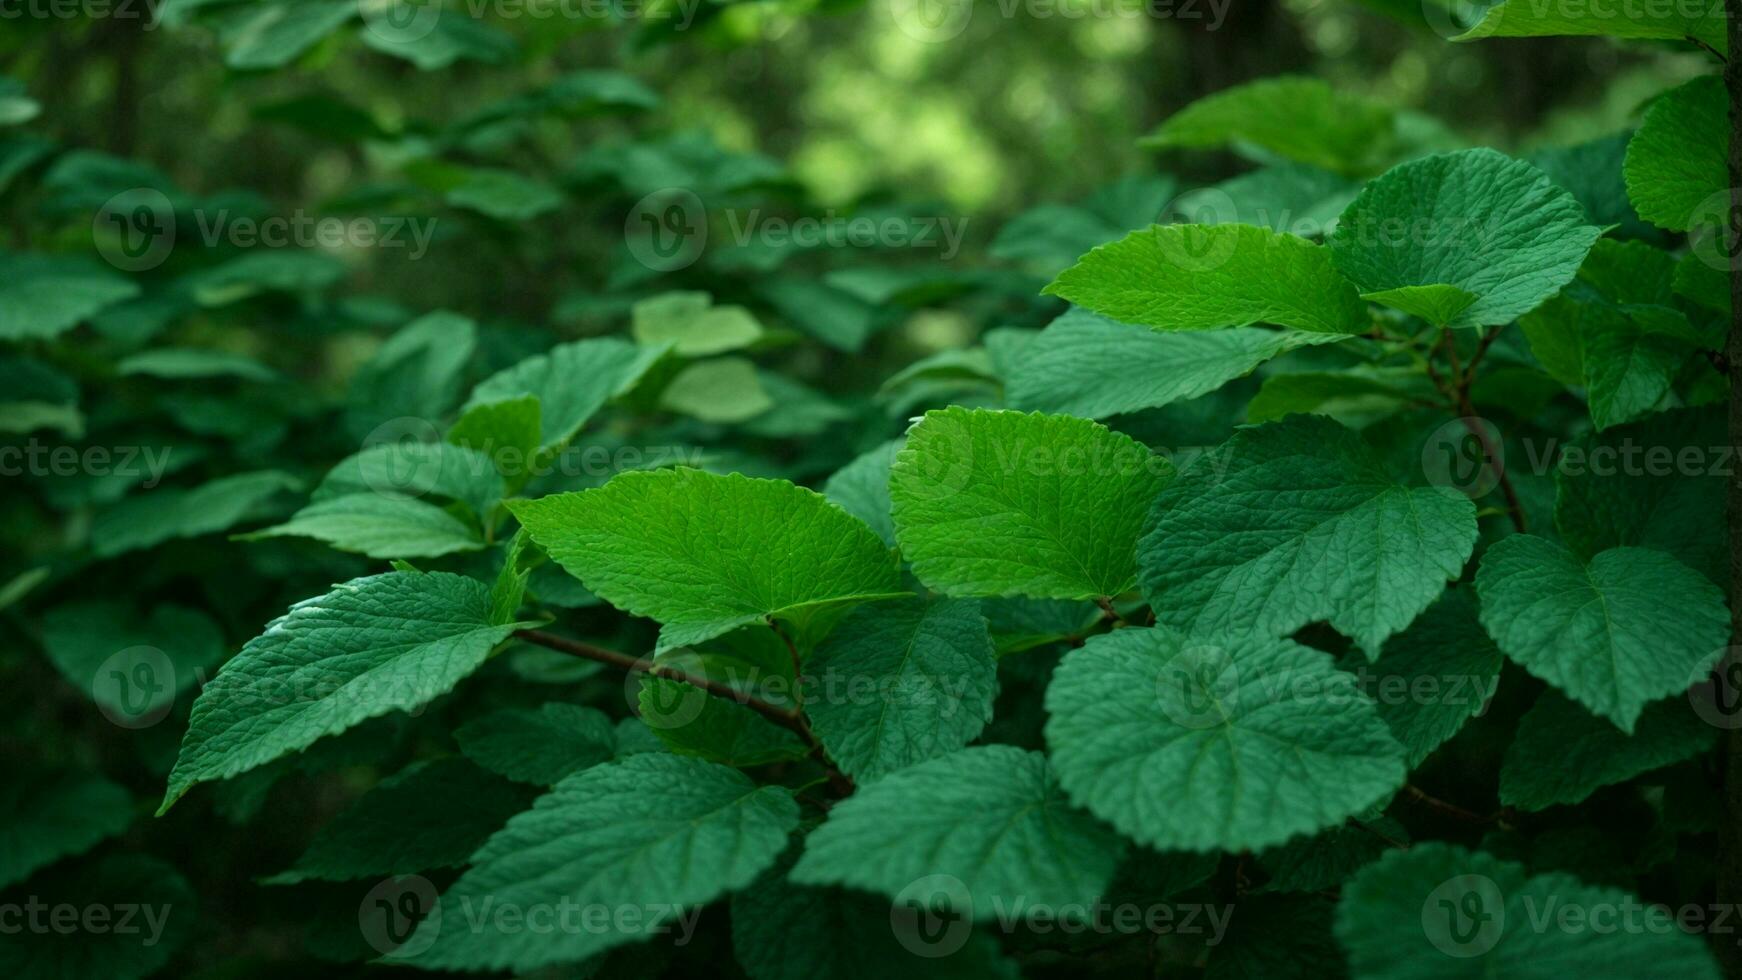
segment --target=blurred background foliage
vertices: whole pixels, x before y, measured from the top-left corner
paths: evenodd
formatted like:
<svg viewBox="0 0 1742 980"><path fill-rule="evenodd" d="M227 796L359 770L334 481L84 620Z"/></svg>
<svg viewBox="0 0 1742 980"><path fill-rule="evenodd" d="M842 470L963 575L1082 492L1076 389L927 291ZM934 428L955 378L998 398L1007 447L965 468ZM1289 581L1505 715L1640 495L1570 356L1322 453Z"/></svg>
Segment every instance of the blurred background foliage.
<svg viewBox="0 0 1742 980"><path fill-rule="evenodd" d="M0 476L0 766L14 788L42 770L90 771L121 785L140 816L119 828L126 851L172 855L200 897L206 941L177 954L175 975L361 959L354 893L334 884L262 890L252 880L285 868L312 833L382 775L447 743L454 724L479 710L539 695L624 707L622 682L527 657L506 658L420 718L386 717L301 756L224 783L162 820L150 820L192 699L180 697L170 721L135 731L106 722L76 678L109 652L147 636L204 673L292 603L381 564L302 540L232 541L226 534L290 515L329 468L393 418L449 419L472 384L562 341L629 331L639 302L679 289L751 311L759 331L727 356L654 371L668 390L636 390L593 425L587 446L706 446L708 466L819 484L853 458L901 434L909 416L934 405L997 403L998 328L1043 326L1064 308L1038 291L1078 250L1160 217L1173 195L1251 170L1263 154L1140 149L1139 138L1195 99L1256 78L1298 73L1402 111L1420 146L1491 144L1519 155L1613 135L1635 124L1643 101L1710 65L1683 47L1576 38L1447 43L1439 0L1183 0L1142 8L1109 0L977 0L959 35L925 41L890 1L699 2L686 30L666 18L483 17L396 52L366 41L353 0L164 0L158 18L29 16L18 0L0 0L0 339L0 445L145 446L171 450L163 488L103 473ZM264 250L199 233L216 217L406 218L432 230L426 253L345 243ZM750 216L912 219L962 228L961 248L793 247L729 234ZM694 190L710 213L710 244L694 264L663 272L635 260L624 232L644 196L673 186ZM123 276L95 263L105 204L145 187L174 201L179 239L162 263ZM1155 445L1210 445L1227 436L1256 380L1117 424ZM1036 740L1047 658L1010 663L994 736L1021 745ZM652 634L572 594L576 633L643 650ZM33 255L87 258L93 265L32 284ZM597 484L597 473L540 479L527 495ZM491 551L429 563L490 575ZM112 298L62 316L54 302L105 290ZM723 936L708 934L691 956L728 962ZM415 324L435 310L451 310L477 325Z"/></svg>

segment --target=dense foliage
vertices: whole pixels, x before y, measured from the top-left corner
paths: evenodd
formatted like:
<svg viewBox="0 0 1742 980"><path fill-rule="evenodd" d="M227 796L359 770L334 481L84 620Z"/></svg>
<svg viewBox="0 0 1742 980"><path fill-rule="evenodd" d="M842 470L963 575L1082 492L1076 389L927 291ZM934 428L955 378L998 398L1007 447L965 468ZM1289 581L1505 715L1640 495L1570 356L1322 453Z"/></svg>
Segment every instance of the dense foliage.
<svg viewBox="0 0 1742 980"><path fill-rule="evenodd" d="M886 191L915 177L891 162L858 167L868 186L842 193L725 134L627 64L677 50L725 62L745 39L842 12L796 4L611 6L625 67L570 64L561 29L494 9L326 0L168 0L144 30L26 19L1 47L19 69L0 83L0 471L5 473L0 656L0 976L36 979L377 973L384 967L551 976L992 976L1715 977L1738 949L1742 864L1726 744L1741 727L1725 508L1737 444L1726 418L1734 247L1723 9L1711 4L1596 6L1508 0L1475 12L1373 3L1416 26L1424 51L1492 38L1579 36L1650 66L1618 132L1598 110L1579 141L1487 148L1466 124L1308 73L1241 79L1167 111L1126 167L1085 152L1054 182L976 240L956 206ZM141 125L195 97L142 69L157 50L245 93L246 119L216 113L171 174L139 149ZM974 8L893 4L897 34L923 46L958 43ZM117 108L108 146L68 143L86 89ZM116 46L101 78L72 68L66 37ZM422 93L415 117L340 86L357 81ZM488 66L477 87L431 85Z"/></svg>

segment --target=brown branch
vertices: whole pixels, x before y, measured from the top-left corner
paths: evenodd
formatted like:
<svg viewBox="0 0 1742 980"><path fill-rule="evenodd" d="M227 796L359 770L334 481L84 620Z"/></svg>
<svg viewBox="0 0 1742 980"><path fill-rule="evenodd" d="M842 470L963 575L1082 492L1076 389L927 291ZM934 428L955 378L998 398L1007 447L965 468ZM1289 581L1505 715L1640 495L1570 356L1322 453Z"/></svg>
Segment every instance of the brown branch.
<svg viewBox="0 0 1742 980"><path fill-rule="evenodd" d="M1727 731L1718 754L1723 786L1719 795L1726 817L1719 822L1715 875L1715 898L1718 903L1742 903L1742 727ZM1738 367L1728 373L1727 437L1732 446L1742 446L1742 267L1735 261L1742 249L1734 228L1727 227L1731 306L1730 328L1725 353L1726 364ZM1727 165L1731 215L1742 207L1742 56L1726 59L1722 75L1728 95L1729 121ZM1731 476L1727 494L1727 520L1732 644L1742 643L1742 479ZM1742 0L1726 0L1727 48L1733 54L1742 53ZM1742 949L1733 943L1714 944L1728 977L1742 979Z"/></svg>
<svg viewBox="0 0 1742 980"><path fill-rule="evenodd" d="M576 657L616 667L630 673L639 673L694 686L712 695L741 704L771 722L797 735L810 749L809 755L825 768L832 789L843 796L853 791L853 782L827 758L826 751L801 711L784 708L737 689L733 686L672 667L538 630L522 629L512 634L518 639Z"/></svg>
<svg viewBox="0 0 1742 980"><path fill-rule="evenodd" d="M1485 825L1494 824L1506 827L1507 810L1503 809L1485 816L1426 793L1412 784L1405 784L1401 791L1410 799L1450 817L1466 822Z"/></svg>
<svg viewBox="0 0 1742 980"><path fill-rule="evenodd" d="M1431 381L1444 396L1465 427L1480 442L1486 466L1494 475L1506 501L1508 514L1516 530L1520 532L1528 531L1523 506L1515 488L1506 473L1502 455L1478 417L1469 395L1477 364L1486 352L1498 330L1493 331L1480 343L1466 370L1461 364L1449 329L1442 329L1440 341L1427 357L1427 370ZM1451 380L1443 379L1434 364L1434 354L1443 349L1446 353L1451 369Z"/></svg>

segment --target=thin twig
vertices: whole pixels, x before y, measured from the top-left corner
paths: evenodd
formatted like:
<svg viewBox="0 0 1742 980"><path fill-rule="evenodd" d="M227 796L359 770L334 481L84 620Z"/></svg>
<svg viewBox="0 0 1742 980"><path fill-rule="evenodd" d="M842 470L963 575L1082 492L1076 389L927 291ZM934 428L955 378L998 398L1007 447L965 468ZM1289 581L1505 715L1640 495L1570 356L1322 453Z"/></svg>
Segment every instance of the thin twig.
<svg viewBox="0 0 1742 980"><path fill-rule="evenodd" d="M1486 352L1498 330L1492 331L1480 344L1466 371L1462 366L1449 330L1442 330L1440 341L1427 359L1427 368L1430 379L1446 398L1464 426L1478 441L1482 449L1486 467L1494 474L1507 504L1507 511L1516 530L1520 532L1528 531L1522 503L1506 472L1502 455L1478 417L1468 394L1474 379L1476 364ZM1433 354L1441 349L1445 350L1451 369L1451 381L1444 380L1434 365Z"/></svg>
<svg viewBox="0 0 1742 980"><path fill-rule="evenodd" d="M822 744L801 712L779 706L720 682L646 659L638 659L625 654L538 630L522 629L513 634L516 638L566 654L615 667L633 673L640 673L694 686L712 695L741 704L771 722L796 734L810 748L810 754L825 770L832 788L842 795L852 792L854 783L830 761Z"/></svg>
<svg viewBox="0 0 1742 980"><path fill-rule="evenodd" d="M1411 799L1446 815L1465 822L1485 825L1496 824L1506 826L1505 818L1508 812L1504 809L1485 816L1426 793L1412 784L1404 784L1403 793Z"/></svg>

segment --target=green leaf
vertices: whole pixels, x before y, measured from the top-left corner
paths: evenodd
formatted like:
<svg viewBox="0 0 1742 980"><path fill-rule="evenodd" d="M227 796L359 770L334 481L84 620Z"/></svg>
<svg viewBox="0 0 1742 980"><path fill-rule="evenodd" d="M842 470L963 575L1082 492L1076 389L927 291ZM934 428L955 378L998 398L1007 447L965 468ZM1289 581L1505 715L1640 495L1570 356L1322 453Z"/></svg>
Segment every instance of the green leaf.
<svg viewBox="0 0 1742 980"><path fill-rule="evenodd" d="M889 487L891 471L898 453L906 440L895 438L857 457L830 477L823 487L824 495L847 512L865 522L891 548L895 547L895 532Z"/></svg>
<svg viewBox="0 0 1742 980"><path fill-rule="evenodd" d="M454 731L461 753L486 769L519 782L545 786L554 785L570 773L609 760L615 751L616 736L611 721L596 709L552 701L534 709L504 709L471 721Z"/></svg>
<svg viewBox="0 0 1742 980"><path fill-rule="evenodd" d="M978 602L914 600L862 608L849 615L812 654L805 672L816 689L804 705L816 732L838 767L862 783L878 779L889 773L958 750L977 737L990 720L998 687L996 653Z"/></svg>
<svg viewBox="0 0 1742 980"><path fill-rule="evenodd" d="M8 254L0 251L0 342L53 338L115 304L137 296L141 291L132 281L85 260L55 256Z"/></svg>
<svg viewBox="0 0 1742 980"><path fill-rule="evenodd" d="M1364 299L1411 314L1437 326L1449 325L1462 313L1482 297L1454 286L1442 284L1405 286L1361 294Z"/></svg>
<svg viewBox="0 0 1742 980"><path fill-rule="evenodd" d="M1536 0L1505 0L1487 9L1481 21L1452 40L1469 41L1490 37L1592 36L1683 41L1694 37L1721 52L1727 47L1722 4L1705 2L1693 4L1623 4L1612 7L1576 4L1546 4Z"/></svg>
<svg viewBox="0 0 1742 980"><path fill-rule="evenodd" d="M200 692L159 813L164 812L194 784L241 774L375 716L417 709L450 689L479 666L520 624L491 624L488 587L472 579L448 573L394 572L351 580L324 595L299 602L241 650Z"/></svg>
<svg viewBox="0 0 1742 980"><path fill-rule="evenodd" d="M483 405L534 396L538 401L542 415L542 452L553 453L568 445L585 424L609 400L627 392L663 354L664 350L644 348L617 338L595 338L562 345L525 360L486 379L473 390L461 412L468 413Z"/></svg>
<svg viewBox="0 0 1742 980"><path fill-rule="evenodd" d="M1581 803L1597 789L1691 758L1716 744L1719 732L1679 697L1653 703L1644 709L1632 734L1626 734L1553 690L1545 692L1523 717L1500 770L1500 802L1529 812Z"/></svg>
<svg viewBox="0 0 1742 980"><path fill-rule="evenodd" d="M1007 402L1014 408L1100 419L1196 398L1249 373L1269 359L1296 348L1339 341L1341 335L1244 327L1202 332L1160 332L1118 322L1084 310L1073 309L1058 317L1032 342L1005 381Z"/></svg>
<svg viewBox="0 0 1742 980"><path fill-rule="evenodd" d="M69 770L37 773L13 772L0 786L0 862L0 889L25 880L39 869L89 850L105 839L121 834L131 823L135 812L127 790L99 775Z"/></svg>
<svg viewBox="0 0 1742 980"><path fill-rule="evenodd" d="M1674 292L1703 307L1728 315L1731 309L1731 299L1729 271L1696 250L1682 257L1674 272Z"/></svg>
<svg viewBox="0 0 1742 980"><path fill-rule="evenodd" d="M1411 312L1445 313L1459 306L1465 293L1476 297L1440 326L1504 325L1537 307L1571 281L1602 229L1588 224L1582 205L1534 166L1486 148L1424 157L1397 166L1369 184L1342 215L1328 243L1335 266L1367 295L1377 294Z"/></svg>
<svg viewBox="0 0 1742 980"><path fill-rule="evenodd" d="M1711 532L1724 522L1728 450L1724 416L1721 411L1684 409L1650 416L1644 421L1581 437L1564 447L1555 463L1555 525L1565 545L1585 560L1611 547L1634 546L1665 551L1720 585L1728 581L1728 552L1725 537Z"/></svg>
<svg viewBox="0 0 1742 980"><path fill-rule="evenodd" d="M1529 876L1524 866L1447 844L1430 842L1391 852L1356 876L1343 890L1337 909L1336 935L1349 956L1354 975L1362 980L1505 977L1509 980L1563 980L1568 976L1672 976L1694 980L1715 980L1720 974L1701 940L1676 928L1671 910L1646 904L1619 889L1586 885L1564 872ZM1616 929L1620 917L1642 925Z"/></svg>
<svg viewBox="0 0 1742 980"><path fill-rule="evenodd" d="M301 481L286 472L267 470L219 478L193 489L160 487L140 492L97 514L91 529L91 548L98 557L110 557L178 538L191 538L226 530L237 524L284 511L273 509L273 502L283 493L301 488Z"/></svg>
<svg viewBox="0 0 1742 980"><path fill-rule="evenodd" d="M471 60L489 64L501 64L513 56L518 48L512 36L459 9L445 10L435 4L420 9L428 13L414 14L414 18L435 15L425 30L423 21L415 19L407 27L398 28L394 19L404 17L389 7L378 19L386 30L366 28L359 34L366 46L382 53L409 61L424 72L445 69L460 60Z"/></svg>
<svg viewBox="0 0 1742 980"><path fill-rule="evenodd" d="M743 423L773 409L775 405L753 361L738 357L722 357L689 365L673 378L661 397L660 407L710 423L728 424Z"/></svg>
<svg viewBox="0 0 1742 980"><path fill-rule="evenodd" d="M418 426L392 429L387 435L423 435L418 429L433 431L433 423L447 413L457 399L459 384L476 346L477 330L473 320L451 313L438 311L419 318L393 334L357 373L348 392L347 429L360 440L375 436L381 427Z"/></svg>
<svg viewBox="0 0 1742 980"><path fill-rule="evenodd" d="M374 494L386 498L421 498L429 494L465 503L476 517L485 520L505 492L504 481L488 455L450 443L389 442L374 445L341 461L330 470L310 496L317 503L357 494Z"/></svg>
<svg viewBox="0 0 1742 980"><path fill-rule="evenodd" d="M829 811L828 819L807 838L804 852L790 875L793 882L810 885L843 885L905 900L924 879L946 875L959 881L960 904L954 911L969 918L989 920L1002 912L1035 904L1055 909L1065 905L1094 903L1110 883L1126 847L1115 834L1067 802L1043 754L996 745L970 748L897 771L859 790Z"/></svg>
<svg viewBox="0 0 1742 980"><path fill-rule="evenodd" d="M1030 262L1050 275L1061 270L1095 247L1155 222L1166 211L1178 185L1170 176L1136 173L1109 184L1074 205L1044 204L1020 213L1000 227L988 251L994 258Z"/></svg>
<svg viewBox="0 0 1742 980"><path fill-rule="evenodd" d="M1624 162L1631 131L1623 131L1612 135L1569 146L1546 147L1533 153L1527 159L1541 169L1557 184L1572 193L1585 209L1590 223L1601 226L1616 226L1616 234L1626 238L1653 238L1660 234L1640 218L1629 200L1623 173Z"/></svg>
<svg viewBox="0 0 1742 980"><path fill-rule="evenodd" d="M258 382L271 382L279 379L279 374L250 356L227 351L190 348L155 348L124 358L115 367L120 375L142 375L170 379L208 378L230 376Z"/></svg>
<svg viewBox="0 0 1742 980"><path fill-rule="evenodd" d="M239 536L242 541L291 536L308 537L325 542L333 548L374 558L427 558L484 548L485 544L474 529L436 505L419 500L364 491L330 498L309 504L290 517L286 522Z"/></svg>
<svg viewBox="0 0 1742 980"><path fill-rule="evenodd" d="M0 973L14 980L79 980L95 976L110 980L137 980L160 972L193 933L199 920L196 893L184 877L168 863L140 854L115 854L33 884L29 895L15 893L5 896L9 909L36 908L44 926L28 928L11 927L0 936ZM54 927L55 910L72 909L79 913L73 928ZM105 922L105 928L79 928L77 924Z"/></svg>
<svg viewBox="0 0 1742 980"><path fill-rule="evenodd" d="M21 82L8 78L0 77L0 126L11 126L29 122L40 114L41 104L29 96L26 88Z"/></svg>
<svg viewBox="0 0 1742 980"><path fill-rule="evenodd" d="M1193 638L1164 627L1119 630L1093 637L1062 660L1046 693L1046 741L1061 781L1073 799L1139 842L1168 850L1257 850L1335 825L1387 799L1405 781L1404 752L1349 674L1334 669L1327 655L1284 640L1257 636Z"/></svg>
<svg viewBox="0 0 1742 980"><path fill-rule="evenodd" d="M870 529L817 494L783 481L717 475L686 468L620 474L601 488L508 504L533 540L596 595L629 612L661 622L660 651L710 639L738 627L771 617L801 623L861 602L901 595L894 559Z"/></svg>
<svg viewBox="0 0 1742 980"><path fill-rule="evenodd" d="M1204 225L1154 225L1089 252L1042 291L1115 320L1165 330L1207 330L1265 322L1319 333L1354 334L1369 329L1369 318L1353 286L1333 269L1331 253L1324 247L1292 235L1241 224Z"/></svg>
<svg viewBox="0 0 1742 980"><path fill-rule="evenodd" d="M485 840L531 803L533 795L463 759L449 758L415 763L375 785L321 829L292 867L263 881L267 884L290 884L310 880L344 881L406 874L463 865Z"/></svg>
<svg viewBox="0 0 1742 980"><path fill-rule="evenodd" d="M1197 460L1159 495L1137 552L1143 589L1160 623L1199 633L1251 628L1282 636L1320 619L1355 639L1373 659L1388 636L1404 628L1443 591L1445 581L1457 578L1478 537L1474 505L1467 497L1445 487L1410 487L1398 482L1356 433L1322 416L1292 416L1280 422L1240 429L1222 449Z"/></svg>
<svg viewBox="0 0 1742 980"><path fill-rule="evenodd" d="M1020 974L1015 964L1003 956L995 937L963 921L946 927L941 933L922 930L926 912L908 906L893 910L888 899L849 889L798 886L785 879L791 860L785 860L748 888L731 896L732 947L744 972L754 980L883 980L894 970L909 980L1015 980Z"/></svg>
<svg viewBox="0 0 1742 980"><path fill-rule="evenodd" d="M1181 195L1174 205L1174 212L1204 223L1238 222L1311 238L1322 237L1333 228L1340 213L1357 194L1360 185L1341 176L1313 167L1294 164L1283 164L1250 171L1211 186Z"/></svg>
<svg viewBox="0 0 1742 980"><path fill-rule="evenodd" d="M1136 574L1134 546L1151 501L1173 473L1172 465L1131 438L1083 418L957 408L929 412L910 431L892 472L891 493L898 541L916 576L934 591L957 596L1025 595L1040 598L1088 598L1119 595L1133 586Z"/></svg>
<svg viewBox="0 0 1742 980"><path fill-rule="evenodd" d="M882 311L849 292L817 280L785 276L761 278L754 286L762 298L796 328L839 350L857 353L885 321Z"/></svg>
<svg viewBox="0 0 1742 980"><path fill-rule="evenodd" d="M260 248L217 266L194 274L186 285L195 301L204 307L223 307L270 292L297 294L319 293L345 277L348 268L341 261L328 255L311 250Z"/></svg>
<svg viewBox="0 0 1742 980"><path fill-rule="evenodd" d="M490 590L490 622L505 623L513 621L524 602L534 569L544 565L543 557L530 542L530 538L521 531L516 531L503 552L501 565Z"/></svg>
<svg viewBox="0 0 1742 980"><path fill-rule="evenodd" d="M221 36L225 46L225 65L238 70L254 70L280 68L292 62L358 14L358 6L346 0L296 0L296 2L270 2L245 8L242 14L225 23Z"/></svg>
<svg viewBox="0 0 1742 980"><path fill-rule="evenodd" d="M1730 624L1721 589L1666 553L1626 546L1605 550L1584 563L1558 543L1520 533L1489 547L1476 577L1483 624L1506 656L1630 734L1646 702L1686 690L1723 652Z"/></svg>
<svg viewBox="0 0 1742 980"><path fill-rule="evenodd" d="M125 603L111 600L81 600L52 608L42 615L42 645L63 676L82 693L89 692L105 716L127 727L144 727L163 719L179 694L198 683L226 654L224 636L216 623L197 610L170 604L153 605L147 616Z"/></svg>
<svg viewBox="0 0 1742 980"><path fill-rule="evenodd" d="M748 707L709 694L692 685L667 679L643 676L637 700L638 715L662 745L673 753L697 757L739 768L743 768L804 758L810 750L793 732L777 726ZM713 667L712 658L681 659L662 656L692 673L726 680Z"/></svg>
<svg viewBox="0 0 1742 980"><path fill-rule="evenodd" d="M1376 702L1378 713L1407 752L1406 764L1414 770L1432 751L1456 734L1470 718L1482 714L1496 689L1504 656L1481 626L1469 588L1451 589L1403 632L1387 641L1376 676L1364 666L1355 668L1369 681L1363 687Z"/></svg>
<svg viewBox="0 0 1742 980"><path fill-rule="evenodd" d="M505 221L527 221L560 208L563 202L561 193L547 184L511 171L492 169L475 169L468 172L463 182L446 193L446 201L450 205L475 211L489 217Z"/></svg>
<svg viewBox="0 0 1742 980"><path fill-rule="evenodd" d="M779 856L798 821L798 807L783 787L759 787L735 770L684 756L648 753L588 769L569 776L494 836L473 856L471 868L442 896L439 920L432 914L394 960L427 969L525 971L549 964L576 961L622 944L650 938L656 926L673 929L672 912L698 907L751 882ZM474 914L486 899L494 905L521 909L575 907L637 908L642 914L640 930L561 930L554 933L464 928L467 910Z"/></svg>
<svg viewBox="0 0 1742 980"><path fill-rule="evenodd" d="M1664 400L1681 368L1696 353L1695 333L1684 315L1662 306L1618 306L1579 283L1519 320L1533 354L1555 380L1585 389L1591 419L1599 431L1645 416Z"/></svg>
<svg viewBox="0 0 1742 980"><path fill-rule="evenodd" d="M542 441L542 409L537 396L528 396L475 405L467 409L449 430L445 438L448 443L483 455L502 478L499 484L507 492L518 491L530 478L540 462L539 451Z"/></svg>
<svg viewBox="0 0 1742 980"><path fill-rule="evenodd" d="M1352 820L1311 837L1298 838L1280 847L1267 850L1258 856L1258 863L1271 877L1261 890L1267 892L1315 892L1339 887L1356 871L1376 859L1392 845L1386 840L1407 840L1409 834L1397 821L1382 817L1368 822Z"/></svg>
<svg viewBox="0 0 1742 980"><path fill-rule="evenodd" d="M1728 102L1722 80L1716 74L1697 78L1664 94L1652 103L1628 145L1624 171L1629 198L1642 218L1669 230L1689 230L1716 196L1728 193L1727 157L1729 138Z"/></svg>
<svg viewBox="0 0 1742 980"><path fill-rule="evenodd" d="M1292 414L1311 414L1329 416L1344 424L1356 427L1393 415L1411 400L1431 400L1433 393L1415 369L1372 369L1356 368L1327 372L1304 371L1272 373L1266 377L1259 391L1247 404L1246 420L1251 423L1278 421Z"/></svg>
<svg viewBox="0 0 1742 980"><path fill-rule="evenodd" d="M1229 88L1198 100L1168 119L1140 144L1152 148L1205 148L1252 145L1282 158L1351 176L1360 176L1375 171L1398 150L1394 109L1366 97L1334 90L1328 83L1318 79L1286 76L1255 81Z"/></svg>
<svg viewBox="0 0 1742 980"><path fill-rule="evenodd" d="M631 330L637 342L651 346L669 345L674 352L684 357L702 357L747 347L757 342L764 334L761 325L746 308L734 305L714 306L708 293L701 292L671 292L637 302L633 307Z"/></svg>

